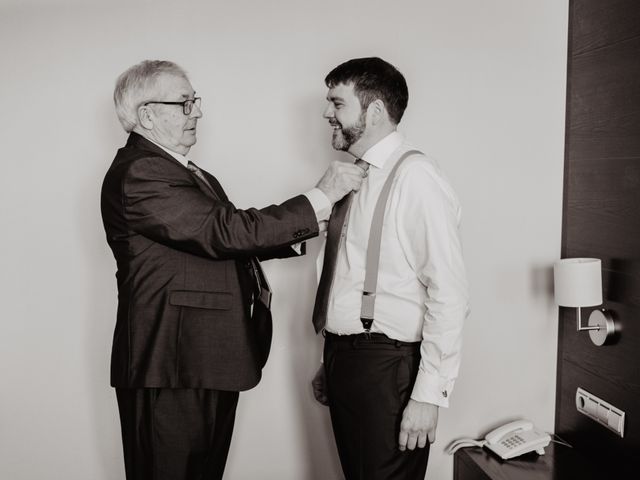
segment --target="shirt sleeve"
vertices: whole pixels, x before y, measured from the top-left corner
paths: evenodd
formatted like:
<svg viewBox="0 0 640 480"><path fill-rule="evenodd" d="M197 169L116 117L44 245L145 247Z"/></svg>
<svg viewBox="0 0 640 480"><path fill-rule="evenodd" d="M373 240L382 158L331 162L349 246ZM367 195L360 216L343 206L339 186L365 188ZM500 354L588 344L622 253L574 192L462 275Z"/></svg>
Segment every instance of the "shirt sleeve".
<svg viewBox="0 0 640 480"><path fill-rule="evenodd" d="M326 195L318 188L314 188L309 191L303 194L308 199L312 206L316 214L317 219L319 224L328 220L330 216L332 208L332 204Z"/></svg>
<svg viewBox="0 0 640 480"><path fill-rule="evenodd" d="M318 188L313 188L313 189L303 194L310 202L318 220L319 232L324 232L327 228L328 219L332 209L331 203L327 196ZM291 247L297 255L302 255L302 242L292 245Z"/></svg>
<svg viewBox="0 0 640 480"><path fill-rule="evenodd" d="M468 315L468 288L458 228L461 211L454 192L433 163L423 158L419 158L402 168L398 177L398 185L395 190L398 194L398 235L402 249L409 263L426 290L426 310L422 329L421 358L419 369L411 398L417 401L448 407L450 395L459 370L462 338L461 334L464 320Z"/></svg>

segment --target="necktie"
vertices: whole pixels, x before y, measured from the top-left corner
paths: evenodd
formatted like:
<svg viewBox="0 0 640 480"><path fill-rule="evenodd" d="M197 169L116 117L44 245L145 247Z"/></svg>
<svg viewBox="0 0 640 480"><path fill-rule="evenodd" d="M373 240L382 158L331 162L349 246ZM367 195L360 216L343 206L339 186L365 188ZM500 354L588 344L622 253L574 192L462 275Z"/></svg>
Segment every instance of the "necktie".
<svg viewBox="0 0 640 480"><path fill-rule="evenodd" d="M205 177L201 170L192 162L190 160L187 165L188 170L195 174L205 185L217 195L217 193L209 182Z"/></svg>
<svg viewBox="0 0 640 480"><path fill-rule="evenodd" d="M312 319L316 333L320 332L324 328L326 321L329 297L335 273L337 258L342 239L346 234L346 222L349 210L355 193L352 191L334 205L329 222L326 241L324 258L322 271L317 291ZM370 166L365 160L357 159L355 164L361 168L366 172Z"/></svg>

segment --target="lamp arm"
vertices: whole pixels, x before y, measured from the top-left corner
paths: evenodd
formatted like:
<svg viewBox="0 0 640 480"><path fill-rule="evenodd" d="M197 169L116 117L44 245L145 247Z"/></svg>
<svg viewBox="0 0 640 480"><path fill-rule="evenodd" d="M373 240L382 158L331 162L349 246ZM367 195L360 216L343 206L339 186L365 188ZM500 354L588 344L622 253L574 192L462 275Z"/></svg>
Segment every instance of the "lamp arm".
<svg viewBox="0 0 640 480"><path fill-rule="evenodd" d="M577 331L586 331L595 330L599 330L602 328L598 325L599 326L583 326L581 320L581 309L580 307L576 307L577 311Z"/></svg>

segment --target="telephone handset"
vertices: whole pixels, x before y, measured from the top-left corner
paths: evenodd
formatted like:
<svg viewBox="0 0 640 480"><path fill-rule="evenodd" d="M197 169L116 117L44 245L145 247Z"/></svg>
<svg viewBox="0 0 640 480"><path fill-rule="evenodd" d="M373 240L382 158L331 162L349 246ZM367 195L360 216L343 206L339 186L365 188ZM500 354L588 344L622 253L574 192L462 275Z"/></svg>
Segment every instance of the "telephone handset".
<svg viewBox="0 0 640 480"><path fill-rule="evenodd" d="M503 459L510 459L515 457L535 450L540 455L544 455L544 449L549 443L551 439L550 435L537 429L531 422L524 420L519 420L504 425L495 429L486 435L484 440L462 439L452 443L447 450L447 453L451 454L455 453L458 449L471 446L486 447L491 450Z"/></svg>

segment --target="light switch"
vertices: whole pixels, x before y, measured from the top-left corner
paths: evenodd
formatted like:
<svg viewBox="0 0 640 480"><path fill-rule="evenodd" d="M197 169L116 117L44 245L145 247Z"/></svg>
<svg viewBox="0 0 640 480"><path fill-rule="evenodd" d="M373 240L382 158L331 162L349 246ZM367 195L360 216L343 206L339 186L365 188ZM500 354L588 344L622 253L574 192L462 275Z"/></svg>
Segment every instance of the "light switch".
<svg viewBox="0 0 640 480"><path fill-rule="evenodd" d="M597 412L597 419L606 425L608 425L608 418L609 410L606 406L602 405L598 405Z"/></svg>
<svg viewBox="0 0 640 480"><path fill-rule="evenodd" d="M610 411L608 419L608 426L614 430L619 433L621 432L621 424L622 416L617 413L613 411Z"/></svg>
<svg viewBox="0 0 640 480"><path fill-rule="evenodd" d="M621 437L624 437L625 412L579 387L576 392L576 407L579 412L611 430Z"/></svg>

